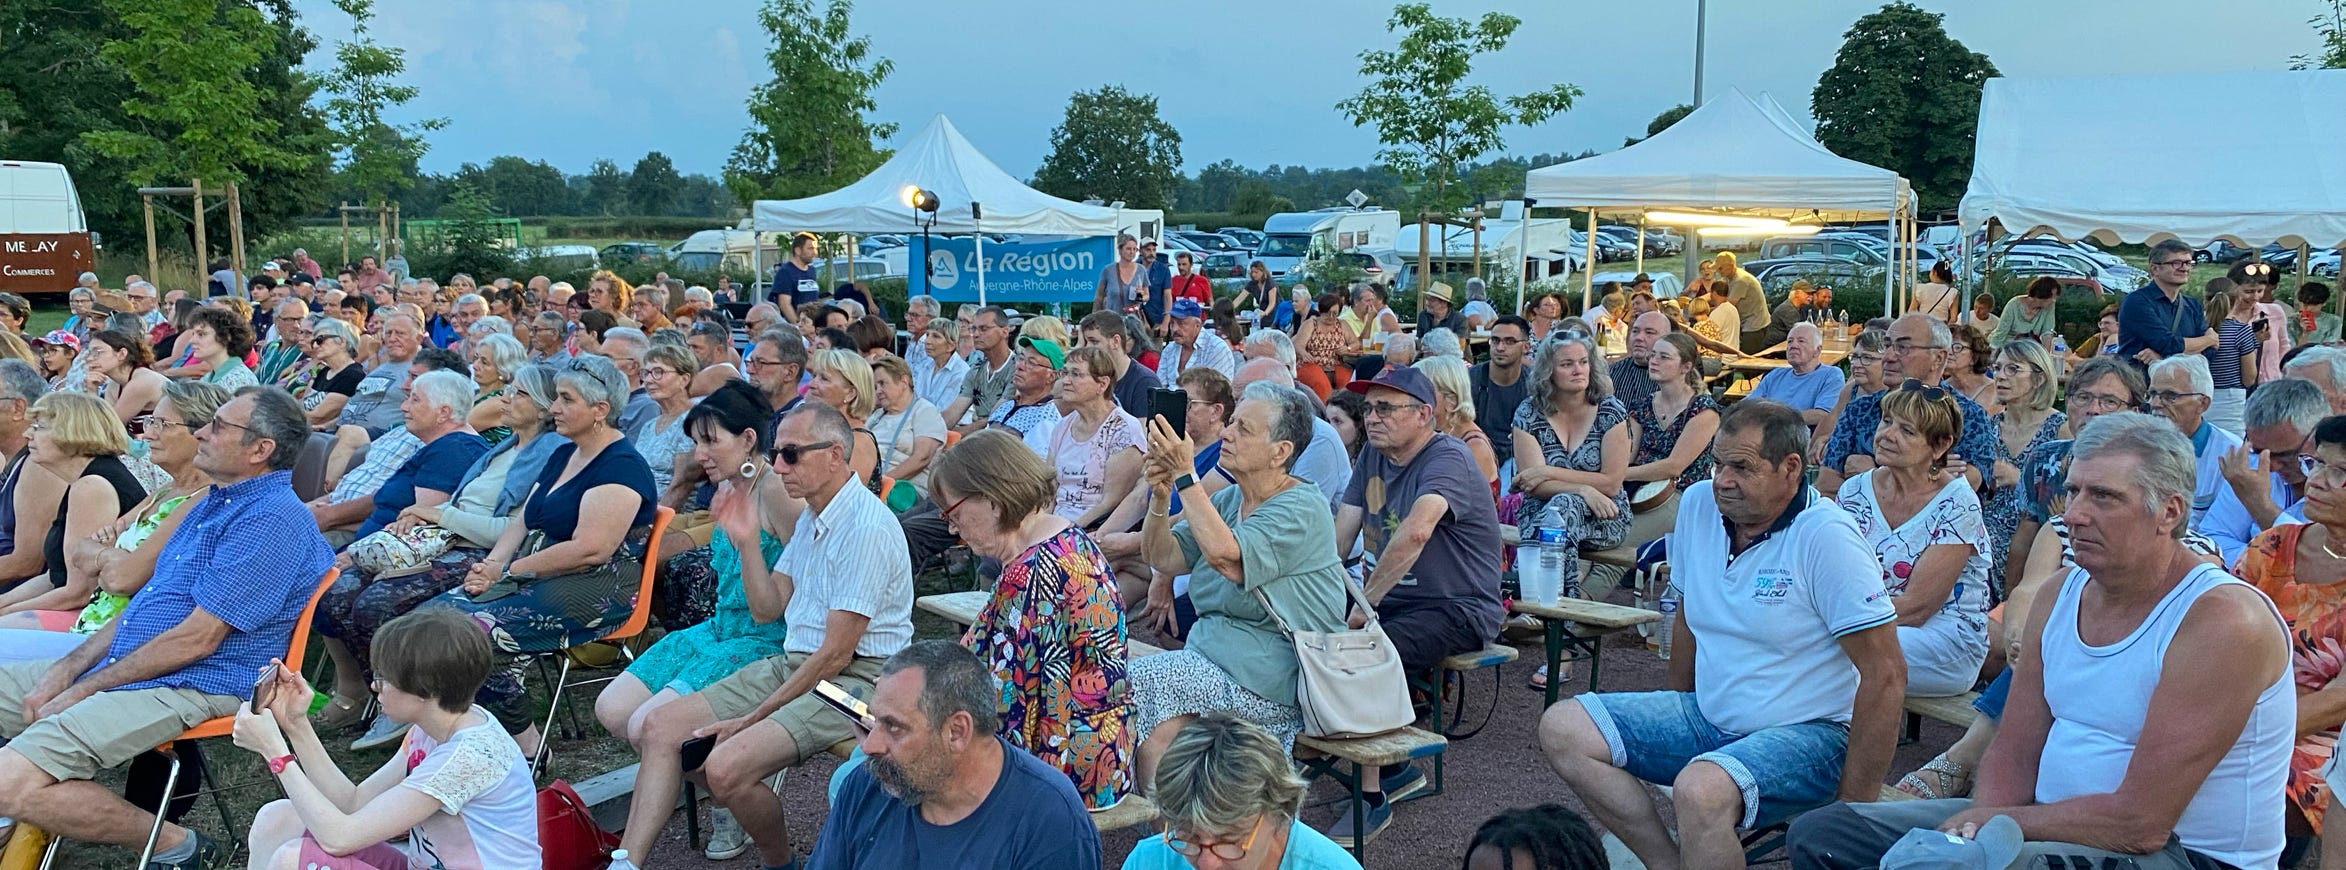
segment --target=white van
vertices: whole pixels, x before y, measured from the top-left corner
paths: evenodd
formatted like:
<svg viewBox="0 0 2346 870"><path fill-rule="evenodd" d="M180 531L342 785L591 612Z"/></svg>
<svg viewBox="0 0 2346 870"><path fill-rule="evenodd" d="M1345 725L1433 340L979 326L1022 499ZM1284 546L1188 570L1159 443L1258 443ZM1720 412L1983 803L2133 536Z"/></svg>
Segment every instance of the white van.
<svg viewBox="0 0 2346 870"><path fill-rule="evenodd" d="M1256 251L1255 261L1263 263L1276 281L1298 267L1316 244L1323 244L1332 251L1386 251L1395 249L1400 227L1399 213L1375 207L1364 208L1336 207L1307 212L1285 213L1269 216L1264 227L1265 238Z"/></svg>
<svg viewBox="0 0 2346 870"><path fill-rule="evenodd" d="M95 251L83 210L70 175L61 164L0 159L0 290L29 296L63 294L76 286L78 275L95 269Z"/></svg>
<svg viewBox="0 0 2346 870"><path fill-rule="evenodd" d="M782 260L781 235L776 233L757 233L741 229L716 229L695 232L670 249L670 269L675 272L686 273L720 271L737 274L758 271L761 264L769 269Z"/></svg>

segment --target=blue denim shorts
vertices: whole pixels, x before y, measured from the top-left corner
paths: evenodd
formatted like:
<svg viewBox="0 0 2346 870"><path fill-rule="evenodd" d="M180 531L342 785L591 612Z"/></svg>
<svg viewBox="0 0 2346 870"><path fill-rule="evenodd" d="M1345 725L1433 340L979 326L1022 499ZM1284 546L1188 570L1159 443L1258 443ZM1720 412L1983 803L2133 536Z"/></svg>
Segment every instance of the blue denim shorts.
<svg viewBox="0 0 2346 870"><path fill-rule="evenodd" d="M1715 729L1703 716L1693 693L1652 692L1640 693L1585 694L1576 696L1607 742L1613 764L1647 782L1669 786L1692 761L1708 761L1722 768L1743 792L1744 812L1740 827L1750 829L1778 822L1804 811L1833 802L1837 798L1848 737L1846 724L1819 720L1769 728L1745 736Z"/></svg>
<svg viewBox="0 0 2346 870"><path fill-rule="evenodd" d="M2013 672L2008 666L1986 687L1974 701L1972 707L1993 722L2000 722L2008 697Z"/></svg>

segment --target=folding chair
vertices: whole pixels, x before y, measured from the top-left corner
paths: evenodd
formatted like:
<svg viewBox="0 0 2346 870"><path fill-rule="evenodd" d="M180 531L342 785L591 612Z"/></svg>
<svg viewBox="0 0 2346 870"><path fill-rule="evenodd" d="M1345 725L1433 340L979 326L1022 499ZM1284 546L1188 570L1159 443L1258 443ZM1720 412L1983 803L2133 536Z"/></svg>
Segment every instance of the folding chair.
<svg viewBox="0 0 2346 870"><path fill-rule="evenodd" d="M647 627L652 610L651 601L659 561L656 557L656 546L675 514L673 509L661 505L657 510L647 543L647 552L638 590L628 619L596 640L618 648L623 659L632 663L635 654L624 642L640 636ZM585 686L612 681L616 675L586 679L573 683L567 680L573 664L572 656L557 654L561 660L545 722L540 731L539 749L531 758L532 777L542 773L552 739L555 718L561 712L565 690L573 686Z"/></svg>
<svg viewBox="0 0 2346 870"><path fill-rule="evenodd" d="M180 757L173 747L179 742L230 736L235 719L234 714L205 721L156 748L170 760L163 791L164 803L159 808L137 865L144 867L152 858L182 766ZM283 662L287 669L299 674L305 657L314 612L323 595L338 579L340 569L329 567L308 600L295 624ZM225 833L233 835L235 827L220 796L227 788L214 788L196 795L210 794L221 814ZM44 870L51 867L64 839L54 836L49 843L40 866ZM200 756L197 761L199 776L208 776Z"/></svg>

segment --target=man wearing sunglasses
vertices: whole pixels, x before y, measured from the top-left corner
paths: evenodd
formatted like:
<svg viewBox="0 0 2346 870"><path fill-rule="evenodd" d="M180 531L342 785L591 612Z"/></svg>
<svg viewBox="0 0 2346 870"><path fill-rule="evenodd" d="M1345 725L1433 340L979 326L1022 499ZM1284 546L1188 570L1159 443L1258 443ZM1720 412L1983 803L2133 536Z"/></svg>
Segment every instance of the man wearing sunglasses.
<svg viewBox="0 0 2346 870"><path fill-rule="evenodd" d="M1914 389L1939 388L1953 337L1946 323L1926 314L1909 313L1892 322L1882 364L1884 382L1897 390L1911 381ZM1822 492L1836 492L1845 479L1873 467L1873 440L1881 418L1881 394L1852 398L1843 409L1827 445L1816 484ZM1997 423L1981 406L1958 391L1949 390L1964 417L1962 432L1946 463L1946 472L1962 474L1976 488L1981 484L1981 469L2002 454Z"/></svg>
<svg viewBox="0 0 2346 870"><path fill-rule="evenodd" d="M2168 239L2153 247L2149 260L2152 283L2140 292L2128 293L2119 305L2119 355L2143 365L2177 354L2195 354L2215 345L2218 339L2208 324L2199 298L2181 294L2192 270L2192 247L2178 240Z"/></svg>
<svg viewBox="0 0 2346 870"><path fill-rule="evenodd" d="M288 297L276 304L273 329L275 337L259 349L259 365L254 371L259 384L283 386L281 381L297 368L296 363L304 357L311 329L307 323L310 308L302 300Z"/></svg>
<svg viewBox="0 0 2346 870"><path fill-rule="evenodd" d="M2248 399L2244 415L2247 436L2243 445L2225 453L2219 463L2225 483L2196 529L2218 543L2226 565L2236 564L2252 538L2277 524L2303 524L2307 475L2303 462L2310 460L2312 430L2328 413L2327 401L2318 387L2302 379L2282 379L2263 384Z"/></svg>

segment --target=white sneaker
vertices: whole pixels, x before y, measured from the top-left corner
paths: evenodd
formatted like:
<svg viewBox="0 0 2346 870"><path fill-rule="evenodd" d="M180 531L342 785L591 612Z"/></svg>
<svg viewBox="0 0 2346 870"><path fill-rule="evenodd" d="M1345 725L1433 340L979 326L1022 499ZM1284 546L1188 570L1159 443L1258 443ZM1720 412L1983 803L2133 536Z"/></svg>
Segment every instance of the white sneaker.
<svg viewBox="0 0 2346 870"><path fill-rule="evenodd" d="M352 742L351 747L354 751L370 749L394 743L404 738L409 728L408 723L399 722L384 714L378 713L367 731Z"/></svg>
<svg viewBox="0 0 2346 870"><path fill-rule="evenodd" d="M744 854L748 849L749 841L743 829L739 826L731 812L722 808L715 808L712 814L709 839L703 855L710 860L728 860Z"/></svg>

